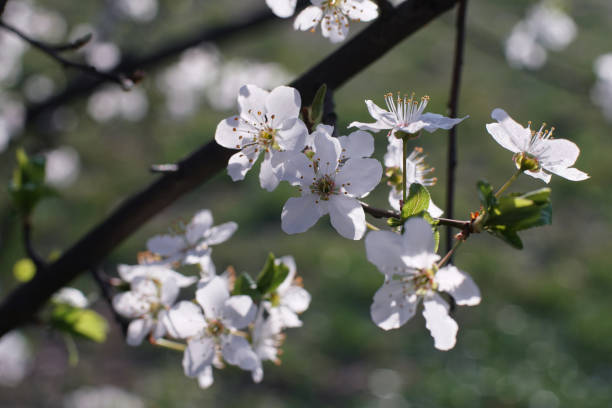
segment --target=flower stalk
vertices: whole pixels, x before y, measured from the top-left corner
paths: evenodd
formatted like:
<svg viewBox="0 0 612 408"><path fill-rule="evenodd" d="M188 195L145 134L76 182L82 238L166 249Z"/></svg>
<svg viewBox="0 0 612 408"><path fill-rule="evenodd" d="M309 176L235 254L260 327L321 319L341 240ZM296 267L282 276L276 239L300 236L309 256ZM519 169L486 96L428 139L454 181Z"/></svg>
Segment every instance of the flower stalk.
<svg viewBox="0 0 612 408"><path fill-rule="evenodd" d="M518 169L513 175L513 176L509 178L504 185L495 193L495 197L497 198L515 181L516 181L519 176L523 171L522 169Z"/></svg>

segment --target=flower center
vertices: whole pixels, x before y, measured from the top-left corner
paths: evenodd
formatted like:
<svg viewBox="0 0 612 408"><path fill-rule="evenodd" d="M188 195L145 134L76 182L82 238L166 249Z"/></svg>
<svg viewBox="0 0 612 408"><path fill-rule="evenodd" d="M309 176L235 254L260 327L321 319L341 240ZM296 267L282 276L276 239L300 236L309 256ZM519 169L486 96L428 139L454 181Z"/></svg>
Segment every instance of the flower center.
<svg viewBox="0 0 612 408"><path fill-rule="evenodd" d="M272 148L276 150L280 150L280 146L276 142L276 137L277 130L266 126L262 129L260 131L258 135L258 141L261 146L265 149Z"/></svg>
<svg viewBox="0 0 612 408"><path fill-rule="evenodd" d="M335 183L334 179L330 176L326 174L321 177L317 179L311 184L310 189L312 194L318 194L322 200L329 200L330 195L338 192Z"/></svg>
<svg viewBox="0 0 612 408"><path fill-rule="evenodd" d="M429 101L429 96L424 96L420 99L420 103L415 97L413 92L409 98L406 94L402 99L398 91L396 99L392 93L387 93L385 96L385 100L388 110L395 115L398 126L405 126L419 119Z"/></svg>
<svg viewBox="0 0 612 408"><path fill-rule="evenodd" d="M419 271L419 273L411 278L413 284L415 289L416 294L423 296L432 291L437 290L437 284L434 280L435 272L433 269L424 269Z"/></svg>
<svg viewBox="0 0 612 408"><path fill-rule="evenodd" d="M516 153L513 157L513 159L517 168L522 171L537 171L541 168L538 160L535 156L525 152Z"/></svg>
<svg viewBox="0 0 612 408"><path fill-rule="evenodd" d="M221 321L217 320L214 320L208 324L208 331L211 335L216 336L222 333L224 329L224 327Z"/></svg>

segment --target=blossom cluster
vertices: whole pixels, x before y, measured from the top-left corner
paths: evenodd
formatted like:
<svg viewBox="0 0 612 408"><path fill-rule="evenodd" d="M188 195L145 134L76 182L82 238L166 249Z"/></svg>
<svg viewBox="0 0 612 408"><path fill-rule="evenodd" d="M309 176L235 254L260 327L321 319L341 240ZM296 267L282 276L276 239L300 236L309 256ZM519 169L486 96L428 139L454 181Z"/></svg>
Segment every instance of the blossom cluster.
<svg viewBox="0 0 612 408"><path fill-rule="evenodd" d="M137 265L119 265L118 270L119 276L129 289L114 296L113 305L116 312L130 320L126 338L128 345L139 346L146 337L151 343L183 351L183 368L186 376L197 379L200 386L207 389L213 382L212 368L223 368L225 364L235 365L250 372L254 381L259 382L263 379L263 361L279 362L280 348L284 340L284 329L302 326L299 315L309 307L310 294L302 287L294 259L290 256L275 258L271 255L254 288L244 274L237 278L231 266L222 274L218 275L211 257L211 246L227 241L238 227L231 221L214 227L211 211L201 210L185 225L181 224L170 234L156 235L147 242L148 251L142 254ZM200 269L200 276L187 276L177 271L182 265L194 265ZM196 284L194 300L179 300L180 290Z"/></svg>
<svg viewBox="0 0 612 408"><path fill-rule="evenodd" d="M384 330L398 329L413 316L422 299L426 324L434 339L435 347L446 351L455 345L458 325L449 315L449 305L440 294L444 292L452 297L457 305L477 305L481 298L479 289L469 275L452 265L445 265L452 251L443 258L436 254L436 219L443 213L426 193L427 201L423 207L424 214L406 212L404 206L407 191L414 183L423 187L435 185L436 178L431 176L433 169L425 164L422 148L416 147L408 154L407 143L418 137L423 130L431 133L439 129L449 129L468 118L451 118L425 111L430 98L385 94L386 109L381 108L371 100L364 101L375 123L353 122L348 126L359 128L347 136L333 137L335 129L331 126L313 123L306 124L303 120L312 121L307 112L313 107L302 108L300 93L295 89L283 85L269 92L252 85L244 85L238 95L239 114L220 121L214 139L224 147L238 150L228 161L228 172L234 181L243 179L262 153L259 178L261 187L271 192L283 180L298 188L299 196L289 198L282 209L281 226L286 233L292 234L304 232L314 225L321 216L329 214L332 226L345 238L359 240L364 236L368 226L375 230L365 235L366 258L384 274L384 285L376 292L371 309L371 319ZM512 159L520 172L548 182L552 173L573 181L588 179L587 174L573 167L580 151L572 141L552 138L554 128L546 130L544 125L537 131L531 130L531 123L524 127L516 122L502 109L494 109L491 116L498 122L487 124L486 128L496 142L514 153ZM383 166L373 157L375 141L369 132L387 131L387 151L384 157L386 183L390 186L389 203L400 219L390 231L382 231L366 222L364 206L360 199L367 196L382 180ZM482 209L483 217L473 216L471 223L483 223L484 212L492 209ZM493 204L503 189L489 200Z"/></svg>

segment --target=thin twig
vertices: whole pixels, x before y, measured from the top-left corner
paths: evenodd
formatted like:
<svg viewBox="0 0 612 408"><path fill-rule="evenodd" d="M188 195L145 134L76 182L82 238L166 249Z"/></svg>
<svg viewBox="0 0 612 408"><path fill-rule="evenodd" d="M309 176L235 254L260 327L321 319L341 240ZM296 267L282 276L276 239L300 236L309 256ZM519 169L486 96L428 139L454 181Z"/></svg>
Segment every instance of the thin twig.
<svg viewBox="0 0 612 408"><path fill-rule="evenodd" d="M141 80L143 75L141 71L135 71L131 74L127 75L122 73L108 72L101 71L90 65L69 60L60 55L56 47L47 44L34 39L30 37L18 29L0 20L0 27L1 27L13 33L29 44L38 49L59 63L64 67L78 70L106 81L114 82L121 86L124 90L129 90L133 85Z"/></svg>
<svg viewBox="0 0 612 408"><path fill-rule="evenodd" d="M100 294L107 304L116 322L120 328L124 337L127 335L128 321L115 310L112 303L112 293L111 288L109 283L109 279L105 279L103 276L105 275L101 266L95 266L90 268L91 273L100 291Z"/></svg>
<svg viewBox="0 0 612 408"><path fill-rule="evenodd" d="M28 256L32 261L36 267L37 273L41 273L47 266L44 260L38 255L33 246L31 237L32 231L31 223L30 219L26 217L27 218L23 218L22 226L23 234L23 240L25 249Z"/></svg>
<svg viewBox="0 0 612 408"><path fill-rule="evenodd" d="M376 218L388 218L401 219L400 213L393 211L376 208L371 206L366 203L360 201L360 203L365 212ZM468 221L458 220L446 218L435 218L439 225L442 225L459 229L463 231L473 232L471 226L472 222Z"/></svg>
<svg viewBox="0 0 612 408"><path fill-rule="evenodd" d="M450 117L455 118L458 113L458 106L465 40L465 27L467 0L459 0L456 23L456 28L455 49L449 105ZM447 168L446 213L448 217L453 218L454 199L455 189L455 172L457 164L457 160L456 125L450 129L449 136ZM452 232L450 228L446 228L446 249L450 250L452 243Z"/></svg>
<svg viewBox="0 0 612 408"><path fill-rule="evenodd" d="M146 188L126 200L108 216L70 248L56 261L49 266L46 274L38 274L31 280L12 291L0 304L0 336L28 321L55 291L67 284L81 273L108 256L111 251L147 221L179 198L202 184L226 167L229 159L236 151L223 148L213 141L198 149L178 163L179 171L175 173L166 173ZM457 0L430 0L426 2L415 0L406 0L390 16L376 20L344 45L291 84L300 92L303 101L312 101L318 84L325 82L331 89L337 89L349 79L382 56L394 46L453 6Z"/></svg>

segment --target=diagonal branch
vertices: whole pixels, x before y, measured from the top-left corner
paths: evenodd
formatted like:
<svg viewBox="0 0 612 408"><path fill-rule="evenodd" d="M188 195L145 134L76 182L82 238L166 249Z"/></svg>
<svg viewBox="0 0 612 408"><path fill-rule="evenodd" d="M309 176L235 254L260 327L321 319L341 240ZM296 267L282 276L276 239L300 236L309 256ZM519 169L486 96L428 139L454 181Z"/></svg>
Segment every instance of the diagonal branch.
<svg viewBox="0 0 612 408"><path fill-rule="evenodd" d="M164 174L145 189L129 198L107 218L89 232L48 268L46 274L38 274L30 281L18 287L0 305L0 336L24 323L41 308L53 293L93 265L98 263L126 238L153 216L185 194L200 185L225 168L229 157L235 152L221 147L213 141L202 147L178 163L178 171ZM407 0L390 15L381 17L344 45L291 84L302 94L302 100L309 103L320 85L325 82L329 88L336 89L353 76L375 61L405 38L416 31L453 6L457 0Z"/></svg>
<svg viewBox="0 0 612 408"><path fill-rule="evenodd" d="M465 39L465 28L467 0L459 0L456 23L456 28L455 49L449 107L450 112L449 117L457 117L458 113L458 104L462 70ZM457 164L457 158L456 125L449 130L449 137L447 165L446 213L449 218L453 218L453 214L455 187L455 172ZM452 245L452 232L449 226L446 230L446 248L448 252Z"/></svg>

